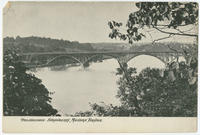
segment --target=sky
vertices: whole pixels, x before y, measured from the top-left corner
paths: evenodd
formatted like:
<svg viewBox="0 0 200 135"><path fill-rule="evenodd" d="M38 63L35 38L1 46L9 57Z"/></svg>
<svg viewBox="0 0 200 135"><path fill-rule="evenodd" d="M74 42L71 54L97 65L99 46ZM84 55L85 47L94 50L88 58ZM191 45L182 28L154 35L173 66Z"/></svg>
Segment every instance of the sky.
<svg viewBox="0 0 200 135"><path fill-rule="evenodd" d="M108 38L108 33L109 35L110 30L107 24L109 20L118 20L124 22L126 22L128 18L128 14L134 9L134 4L126 3L98 3L100 2L94 3L79 3L61 2L57 3L53 2L34 2L30 3L26 2L15 2L9 4L10 9L4 9L4 19L3 23L4 27L4 36L15 36L20 35L21 37L28 36L35 36L48 37L60 39L64 39L73 41L86 42L108 42L113 40Z"/></svg>
<svg viewBox="0 0 200 135"><path fill-rule="evenodd" d="M137 10L134 3L126 2L9 2L4 9L3 16L3 36L6 37L6 36L15 37L19 35L21 37L35 36L44 37L48 37L56 39L61 39L73 41L77 41L82 43L89 42L123 42L119 40L110 39L108 36L110 32L108 25L108 21L114 20L126 24L129 14ZM178 41L186 42L193 40L184 37ZM162 37L167 35L155 33L152 35L155 37ZM152 40L150 36L149 37L147 33L147 38L142 41L147 42ZM175 37L170 40L177 41L177 37Z"/></svg>

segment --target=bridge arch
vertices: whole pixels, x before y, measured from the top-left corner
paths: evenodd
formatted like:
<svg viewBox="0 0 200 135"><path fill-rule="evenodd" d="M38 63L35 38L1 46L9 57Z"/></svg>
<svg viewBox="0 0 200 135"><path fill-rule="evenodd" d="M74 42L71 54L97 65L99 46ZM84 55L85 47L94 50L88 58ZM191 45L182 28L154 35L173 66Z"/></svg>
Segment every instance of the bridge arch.
<svg viewBox="0 0 200 135"><path fill-rule="evenodd" d="M162 57L164 56L155 55L150 53L146 54L140 53L142 54L137 54L133 56L130 57L127 61L127 63L133 59L139 56L150 56L155 58L159 60L165 64L167 64L167 61L165 59L167 59L167 56ZM166 58L164 58L164 57L165 57Z"/></svg>
<svg viewBox="0 0 200 135"><path fill-rule="evenodd" d="M158 68L162 69L166 67L166 66L165 62L161 59L153 55L140 54L140 55L135 56L130 59L127 63L129 67L134 67L136 68L138 73L144 69L148 67L154 68Z"/></svg>
<svg viewBox="0 0 200 135"><path fill-rule="evenodd" d="M83 64L80 60L73 56L69 55L62 55L54 57L51 59L50 58L46 64L47 65L54 61L55 60L60 58L65 57L69 58L75 61L76 62L80 63L82 65Z"/></svg>

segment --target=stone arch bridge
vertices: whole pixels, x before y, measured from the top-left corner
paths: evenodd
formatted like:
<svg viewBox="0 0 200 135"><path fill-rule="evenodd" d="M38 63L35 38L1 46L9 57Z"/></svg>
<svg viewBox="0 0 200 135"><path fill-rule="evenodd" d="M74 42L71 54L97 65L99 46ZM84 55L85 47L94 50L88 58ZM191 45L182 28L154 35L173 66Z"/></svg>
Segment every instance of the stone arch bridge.
<svg viewBox="0 0 200 135"><path fill-rule="evenodd" d="M65 58L69 59L75 63L79 63L79 64L83 65L90 62L94 59L100 57L103 59L108 59L113 58L117 60L120 64L126 63L137 56L142 55L148 55L153 56L157 58L163 62L163 63L167 64L178 59L179 57L183 56L182 52L143 52L125 51L101 51L96 52L51 52L31 53L21 53L20 56L20 60L26 64L28 68L29 67L43 67L51 65L51 63L55 62L55 61L60 59Z"/></svg>

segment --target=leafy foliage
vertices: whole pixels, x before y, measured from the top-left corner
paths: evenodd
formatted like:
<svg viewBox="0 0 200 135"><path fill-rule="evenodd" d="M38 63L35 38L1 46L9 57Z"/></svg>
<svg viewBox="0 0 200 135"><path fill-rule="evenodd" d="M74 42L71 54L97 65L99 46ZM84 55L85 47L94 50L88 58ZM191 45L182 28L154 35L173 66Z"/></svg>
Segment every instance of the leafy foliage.
<svg viewBox="0 0 200 135"><path fill-rule="evenodd" d="M197 25L198 23L198 3L190 2L139 2L135 4L138 9L138 11L129 14L129 18L126 25L127 29L126 33L122 33L119 28L123 25L122 24L115 21L110 21L108 24L110 28L112 31L109 35L110 38L119 38L123 40L128 40L130 44L134 42L132 41L138 41L142 39L146 35L141 31L145 28L153 28L162 33L169 34L169 38L170 37L174 35L187 36L196 37L199 35L195 34L190 34L180 30L181 28L182 27L190 25ZM171 30L176 30L176 32L172 31L168 31Z"/></svg>
<svg viewBox="0 0 200 135"><path fill-rule="evenodd" d="M110 117L117 116L130 116L131 113L130 113L132 110L126 106L122 105L124 106L113 106L112 104L108 105L105 104L101 105L94 103L95 104L90 104L91 108L91 111L79 112L76 113L72 116L81 117L79 116L83 117L98 116L105 116L103 117L110 116Z"/></svg>
<svg viewBox="0 0 200 135"><path fill-rule="evenodd" d="M19 57L16 51L14 50L8 50L4 52L3 63L3 111L4 115L9 116L45 116L58 115L57 110L53 108L50 104L51 100L50 93L41 82L42 81L34 76L34 75L26 73L27 69L24 64L19 61Z"/></svg>
<svg viewBox="0 0 200 135"><path fill-rule="evenodd" d="M118 96L122 102L122 104L135 109L135 112L131 112L133 116L137 115L142 116L196 116L197 110L197 88L196 81L191 84L188 80L190 73L186 69L188 68L186 64L182 62L183 63L179 63L179 68L171 70L167 68L162 76L160 69L152 69L148 68L144 70L138 75L132 77L130 76L131 83L127 83L124 75L120 79L119 83L120 87L119 86ZM138 102L139 109L135 108L134 102ZM134 96L138 97L135 99L132 97ZM173 76L171 74L175 74ZM176 79L171 78L173 77Z"/></svg>
<svg viewBox="0 0 200 135"><path fill-rule="evenodd" d="M95 104L91 105L93 114L100 116L157 116L180 117L197 116L197 80L198 46L194 45L189 48L181 48L187 62L172 62L163 72L158 69L153 69L147 68L137 75L135 68L128 68L126 63L123 64L119 63L120 67L117 74L121 76L118 82L119 86L118 94L117 95L121 102L122 106L102 105ZM126 26L126 33L122 33L120 29L124 24L114 21L107 22L112 31L109 35L110 38L118 38L122 40L128 40L131 44L135 41L142 40L145 36L142 29L153 29L161 33L167 34L169 36L154 40L157 41L165 39L175 35L193 37L197 39L197 33L191 33L191 30L183 31L184 27L192 25L197 27L198 23L198 3L190 2L140 2L136 3L137 11L130 14ZM167 46L173 51L177 52L177 50Z"/></svg>
<svg viewBox="0 0 200 135"><path fill-rule="evenodd" d="M135 68L129 68L124 65L123 67L128 73L128 79L125 78L127 77L124 73L120 67L117 74L121 76L118 82L119 88L117 96L121 102L121 106L105 105L91 104L92 111L86 114L100 116L148 116L152 117L156 116L177 117L192 117L197 116L197 74L194 82L190 80L191 73L195 73L194 69L188 70L189 67L183 62L180 63L178 63L178 68L174 69L170 68L163 71L159 69L153 69L147 68L137 75ZM83 113L78 115L85 116L85 113L82 112Z"/></svg>

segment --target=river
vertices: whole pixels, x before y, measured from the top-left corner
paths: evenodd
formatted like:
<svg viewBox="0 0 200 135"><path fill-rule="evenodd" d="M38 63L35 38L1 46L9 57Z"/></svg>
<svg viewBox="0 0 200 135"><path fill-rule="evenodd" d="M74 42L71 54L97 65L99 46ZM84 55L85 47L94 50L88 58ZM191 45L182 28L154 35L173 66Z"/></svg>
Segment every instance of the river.
<svg viewBox="0 0 200 135"><path fill-rule="evenodd" d="M48 90L55 93L51 95L52 99L52 104L54 108L58 110L60 114L72 114L76 112L89 110L90 108L89 103L98 103L103 104L102 102L109 104L118 105L120 104L119 100L116 96L118 88L117 81L119 77L114 74L116 74L116 70L119 66L115 59L107 59L102 62L96 63L92 63L88 68L84 69L81 66L71 67L65 70L57 71L53 71L48 68L43 68L33 73L37 77L41 79L43 84L45 85ZM156 68L164 68L165 66L163 62L156 58L152 56L141 55L136 57L128 62L128 66L132 67L136 67L138 72L147 67Z"/></svg>

